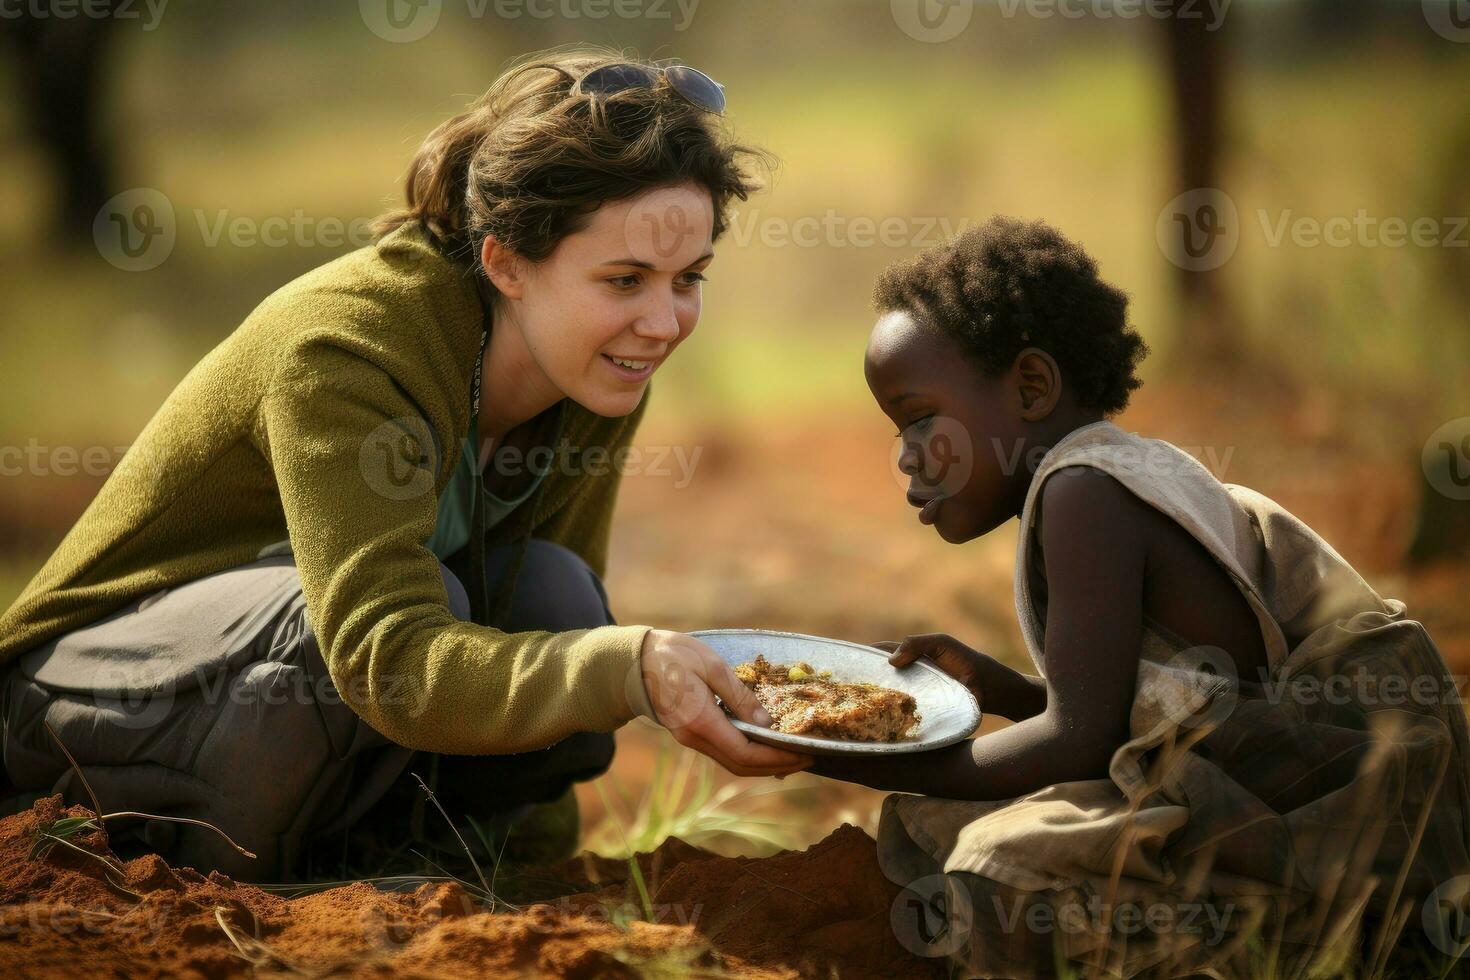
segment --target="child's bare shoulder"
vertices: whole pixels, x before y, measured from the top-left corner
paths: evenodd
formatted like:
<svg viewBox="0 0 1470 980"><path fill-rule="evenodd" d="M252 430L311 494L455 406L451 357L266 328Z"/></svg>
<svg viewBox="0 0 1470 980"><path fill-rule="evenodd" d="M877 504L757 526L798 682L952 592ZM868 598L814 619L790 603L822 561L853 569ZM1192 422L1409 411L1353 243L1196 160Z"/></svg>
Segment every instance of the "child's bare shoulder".
<svg viewBox="0 0 1470 980"><path fill-rule="evenodd" d="M1192 538L1171 519L1140 498L1110 474L1086 465L1075 465L1059 469L1049 476L1039 491L1037 507L1043 549L1071 549L1089 544L1149 552L1166 540L1180 544L1194 543Z"/></svg>
<svg viewBox="0 0 1470 980"><path fill-rule="evenodd" d="M1139 532L1151 508L1111 475L1101 470L1085 465L1074 465L1061 468L1049 475L1038 493L1037 509L1040 522L1043 526L1080 530L1099 522L1137 523Z"/></svg>
<svg viewBox="0 0 1470 980"><path fill-rule="evenodd" d="M1089 579L1141 569L1155 531L1149 512L1151 508L1108 473L1083 465L1061 468L1050 475L1039 491L1036 506L1038 539L1046 567L1057 572L1069 567L1087 567Z"/></svg>

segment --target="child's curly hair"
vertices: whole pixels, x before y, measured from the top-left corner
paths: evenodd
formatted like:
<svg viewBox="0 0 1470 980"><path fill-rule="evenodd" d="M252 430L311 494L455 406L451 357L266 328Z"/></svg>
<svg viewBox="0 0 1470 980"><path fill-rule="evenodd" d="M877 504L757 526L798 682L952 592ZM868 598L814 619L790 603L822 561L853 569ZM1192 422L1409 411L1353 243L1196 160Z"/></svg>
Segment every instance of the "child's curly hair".
<svg viewBox="0 0 1470 980"><path fill-rule="evenodd" d="M1026 222L997 215L950 242L888 267L877 279L872 300L878 313L902 310L945 331L989 376L1005 373L1021 350L1034 345L1053 356L1079 406L1107 416L1122 410L1140 383L1133 371L1149 350L1144 341L1127 323L1127 294L1098 278L1096 261L1044 221Z"/></svg>

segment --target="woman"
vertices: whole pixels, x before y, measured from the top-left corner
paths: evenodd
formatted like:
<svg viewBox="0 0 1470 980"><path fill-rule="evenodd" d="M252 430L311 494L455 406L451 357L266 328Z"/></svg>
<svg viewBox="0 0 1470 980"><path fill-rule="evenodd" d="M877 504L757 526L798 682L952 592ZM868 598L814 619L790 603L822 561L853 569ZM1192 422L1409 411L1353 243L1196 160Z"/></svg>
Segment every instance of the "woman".
<svg viewBox="0 0 1470 980"><path fill-rule="evenodd" d="M746 740L726 719L712 692L744 720L770 720L714 652L687 635L614 623L600 582L619 477L652 374L695 329L702 281L729 202L753 189L742 163L755 153L722 135L723 89L697 70L632 62L608 52L568 52L526 61L503 75L481 99L429 135L410 167L406 208L379 219L376 242L286 284L185 376L54 554L0 622L8 776L19 790L79 794L48 725L81 764L105 807L209 820L260 857L243 859L207 830L156 821L144 824L144 841L171 860L259 880L292 877L306 842L354 825L376 802L403 798L409 771L437 774L438 796L452 811L511 825L538 803L573 800L569 787L609 766L613 729L642 714L738 775L786 775L812 760Z"/></svg>

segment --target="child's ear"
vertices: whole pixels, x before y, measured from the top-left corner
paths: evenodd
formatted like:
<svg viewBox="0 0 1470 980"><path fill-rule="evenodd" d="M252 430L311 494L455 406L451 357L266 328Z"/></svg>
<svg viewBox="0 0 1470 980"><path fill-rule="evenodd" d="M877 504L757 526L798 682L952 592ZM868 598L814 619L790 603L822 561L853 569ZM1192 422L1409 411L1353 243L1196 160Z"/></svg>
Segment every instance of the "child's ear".
<svg viewBox="0 0 1470 980"><path fill-rule="evenodd" d="M493 236L487 236L482 244L481 261L487 275L499 294L510 299L520 299L524 288L525 272L524 263L520 257L502 244Z"/></svg>
<svg viewBox="0 0 1470 980"><path fill-rule="evenodd" d="M1021 417L1024 421L1035 422L1047 418L1055 408L1061 395L1062 381L1058 366L1050 354L1033 346L1020 352L1013 367L1021 402Z"/></svg>

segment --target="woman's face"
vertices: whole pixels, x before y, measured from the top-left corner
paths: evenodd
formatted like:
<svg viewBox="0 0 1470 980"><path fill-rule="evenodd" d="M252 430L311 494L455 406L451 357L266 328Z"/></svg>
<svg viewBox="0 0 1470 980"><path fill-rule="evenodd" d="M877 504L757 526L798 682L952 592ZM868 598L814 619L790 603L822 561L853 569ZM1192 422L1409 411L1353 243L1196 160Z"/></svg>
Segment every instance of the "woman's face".
<svg viewBox="0 0 1470 980"><path fill-rule="evenodd" d="M650 377L693 331L700 316L702 272L712 260L713 208L710 193L695 184L657 188L630 199L605 204L592 214L585 228L563 238L546 260L522 264L510 293L497 281L515 329L519 331L531 360L554 389L605 418L628 415L638 406Z"/></svg>

